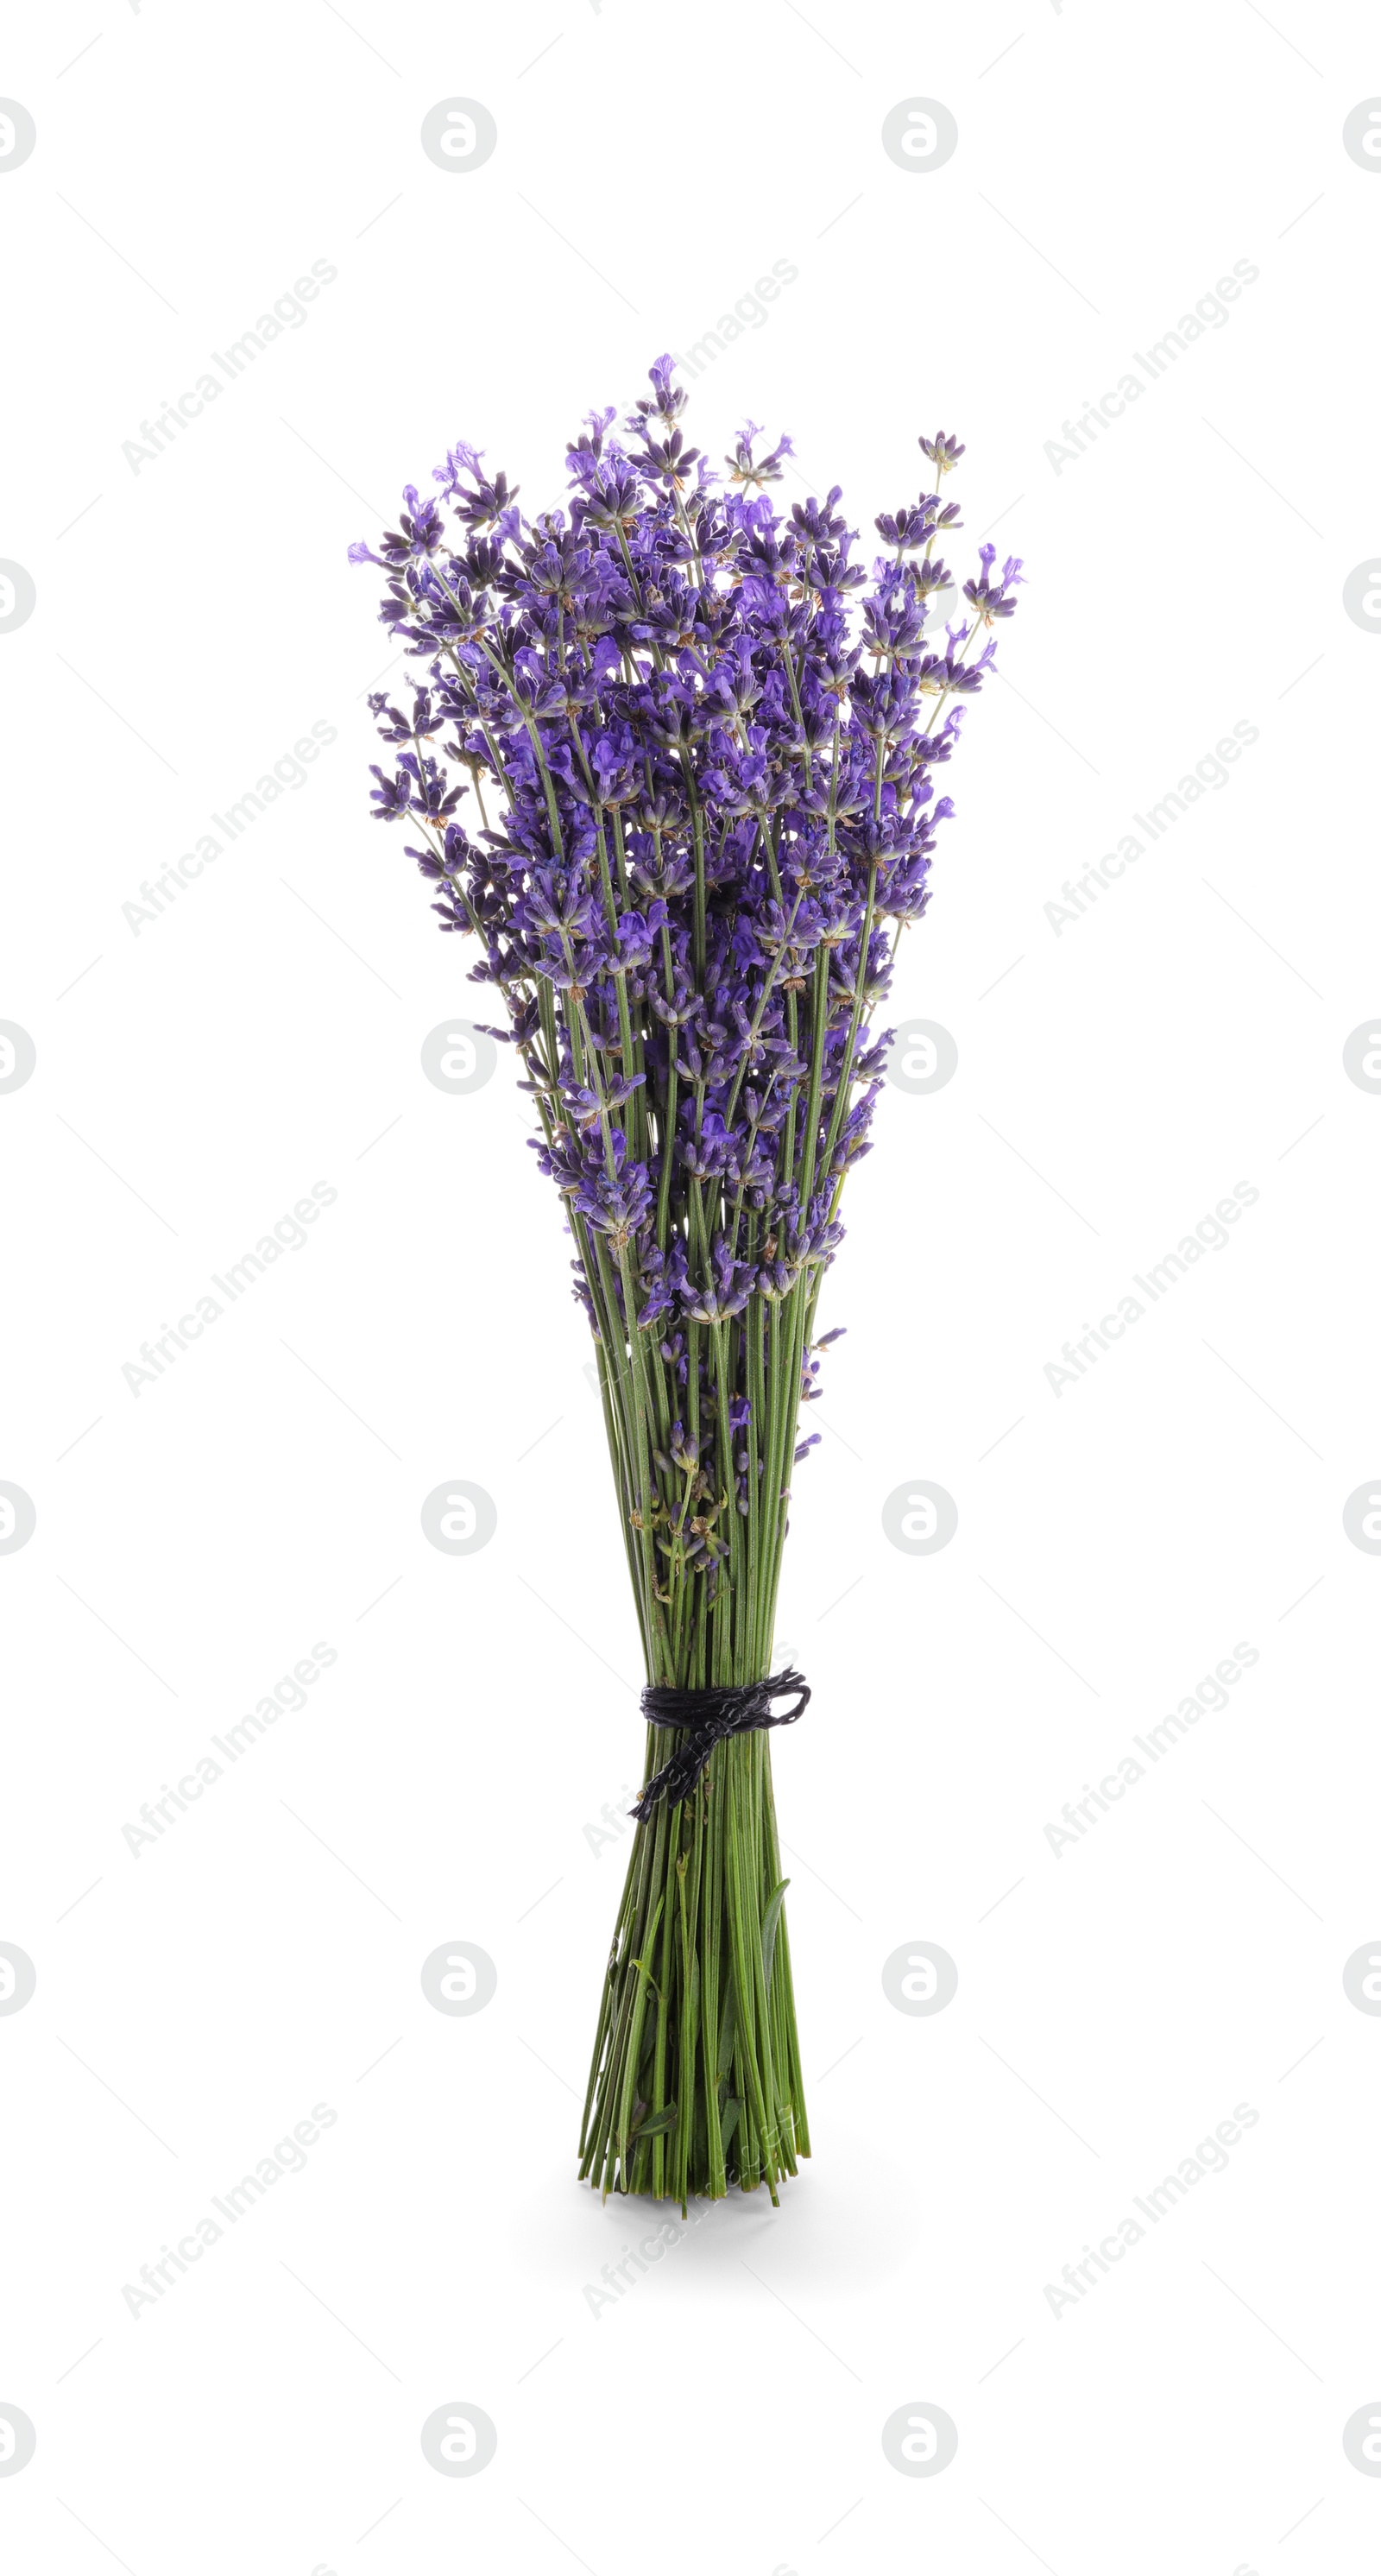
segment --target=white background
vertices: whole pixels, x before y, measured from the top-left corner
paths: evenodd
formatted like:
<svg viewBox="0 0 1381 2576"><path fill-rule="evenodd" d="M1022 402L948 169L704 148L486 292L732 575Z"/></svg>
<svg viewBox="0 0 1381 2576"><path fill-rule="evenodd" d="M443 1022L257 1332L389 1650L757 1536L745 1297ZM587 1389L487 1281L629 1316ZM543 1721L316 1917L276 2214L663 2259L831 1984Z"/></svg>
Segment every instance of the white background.
<svg viewBox="0 0 1381 2576"><path fill-rule="evenodd" d="M36 1534L0 1564L9 1649L0 1933L36 1963L33 2001L1 2022L6 2219L0 2398L32 2419L38 2449L0 2497L16 2571L416 2576L466 2566L817 2576L909 2569L1350 2573L1378 2566L1381 2488L1344 2457L1343 2423L1381 2395L1375 2200L1378 2024L1346 1999L1343 1962L1378 1935L1375 1560L1344 1534L1343 1503L1377 1469L1375 1099L1344 1074L1343 1043L1378 1003L1372 707L1381 642L1344 613L1342 585L1377 540L1373 315L1381 176L1343 151L1342 120L1381 80L1362 10L984 0L967 12L543 1L506 11L300 0L214 12L69 0L12 22L0 84L37 122L32 157L3 172L7 456L0 553L33 576L37 607L0 641L10 851L0 1012L34 1037L35 1074L1 1100L9 1329L2 1476L34 1498ZM719 457L745 414L796 436L801 493L840 481L859 528L921 487L917 432L958 431L963 569L985 529L1031 580L948 781L959 802L891 1009L952 1031L959 1072L929 1098L886 1090L821 1320L843 1324L795 1514L779 1628L816 1698L775 1756L815 2154L776 2215L756 2197L705 2215L609 2306L585 2295L645 2224L573 2182L586 2056L625 1847L590 1833L640 1759L635 1632L555 1198L530 1168L511 1067L459 1098L423 1078L422 1039L479 1004L400 844L366 819L378 576L345 560L460 436L549 504L581 412L640 392L652 356L697 341L779 259L800 276L698 376L688 426ZM321 1640L338 1658L262 1742L137 1856L121 1829ZM296 2172L136 2316L121 2293L319 2102L338 2115ZM338 1193L307 1238L137 1393L122 1370L318 1180ZM339 275L176 442L135 471L122 446L319 259ZM1260 1660L1126 1797L1057 1856L1044 1829L1244 1640ZM1259 1201L1114 1347L1056 1394L1044 1370L1240 1181ZM1046 444L1241 260L1260 277L1087 452L1057 469ZM1260 732L1235 769L1058 935L1045 909L1240 721ZM1242 2102L1260 2115L1228 2160L1071 2307L1044 2294ZM123 910L317 721L336 732L313 768L151 922ZM423 2418L453 2400L486 2410L499 2445L482 2476L440 2478L420 2451ZM440 171L419 147L425 111L454 94L489 106L499 145L483 168ZM944 169L900 169L881 149L886 111L916 94L952 109L960 146ZM498 1534L468 1559L426 1544L421 1499L458 1476L493 1495ZM429 2007L420 1963L457 1938L492 1954L498 1995L473 2019ZM892 2009L881 1964L919 1938L954 1955L959 1993L934 2019ZM888 1544L882 1502L919 1477L955 1496L958 1536L929 1558ZM942 2476L896 2475L880 2427L911 2403L944 2407L960 2443Z"/></svg>

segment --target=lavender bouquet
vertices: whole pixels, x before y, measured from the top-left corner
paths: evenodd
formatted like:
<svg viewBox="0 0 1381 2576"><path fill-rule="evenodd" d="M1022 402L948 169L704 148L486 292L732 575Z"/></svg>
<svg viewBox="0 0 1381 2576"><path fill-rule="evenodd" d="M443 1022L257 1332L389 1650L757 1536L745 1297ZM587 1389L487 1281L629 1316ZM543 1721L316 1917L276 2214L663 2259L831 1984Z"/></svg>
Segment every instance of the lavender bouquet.
<svg viewBox="0 0 1381 2576"><path fill-rule="evenodd" d="M472 981L495 988L538 1120L537 1160L564 1200L576 1285L594 1340L617 1507L648 1673L646 1765L636 1838L601 1990L579 2169L598 2188L677 2199L776 2184L810 2153L766 1730L798 1715L809 1694L799 1674L768 1674L793 1473L819 1435L798 1439L800 1409L817 1393L816 1313L847 1171L863 1154L891 1031L874 1031L902 928L925 911L935 831L953 808L934 786L996 649L990 629L1013 613L1021 566L984 544L963 608L938 548L960 521L940 489L963 449L945 433L920 440L934 487L874 523L885 551L865 573L833 490L779 515L767 493L792 450L747 425L719 477L680 426L686 398L664 356L617 439L613 410L592 414L567 450L570 505L525 519L505 478L460 444L378 547L350 549L388 574L382 620L419 666L410 710L370 697L392 766L374 770L376 816L408 824L444 930L476 936Z"/></svg>

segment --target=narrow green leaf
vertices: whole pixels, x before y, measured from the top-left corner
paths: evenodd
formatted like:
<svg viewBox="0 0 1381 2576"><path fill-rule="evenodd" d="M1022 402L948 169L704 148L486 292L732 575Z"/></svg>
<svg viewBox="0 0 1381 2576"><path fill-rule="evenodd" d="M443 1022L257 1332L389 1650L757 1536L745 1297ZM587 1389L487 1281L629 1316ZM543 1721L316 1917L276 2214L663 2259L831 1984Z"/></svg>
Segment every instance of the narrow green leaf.
<svg viewBox="0 0 1381 2576"><path fill-rule="evenodd" d="M620 2114L617 2124L617 2143L620 2160L626 2159L633 2118L635 2085L642 2062L642 2042L648 1989L652 1982L647 1961L641 1960L634 1963L639 1972L633 1997ZM647 1950L651 1952L664 1900L663 1895L659 1895L647 1929Z"/></svg>
<svg viewBox="0 0 1381 2576"><path fill-rule="evenodd" d="M736 2003L732 1979L726 1983L723 2009L720 2026L717 2066L717 2080L722 2080L732 2059L737 2029Z"/></svg>
<svg viewBox="0 0 1381 2576"><path fill-rule="evenodd" d="M791 1881L784 1878L772 1892L763 1920L762 1933L762 1948L765 1989L770 1992L777 1931L784 1895Z"/></svg>
<svg viewBox="0 0 1381 2576"><path fill-rule="evenodd" d="M630 2135L630 2145L657 2134L674 2128L678 2117L677 2105L671 2103L639 2123Z"/></svg>
<svg viewBox="0 0 1381 2576"><path fill-rule="evenodd" d="M721 2124L721 2140L726 2153L739 2120L742 2107L741 2101L733 2096L729 2098Z"/></svg>

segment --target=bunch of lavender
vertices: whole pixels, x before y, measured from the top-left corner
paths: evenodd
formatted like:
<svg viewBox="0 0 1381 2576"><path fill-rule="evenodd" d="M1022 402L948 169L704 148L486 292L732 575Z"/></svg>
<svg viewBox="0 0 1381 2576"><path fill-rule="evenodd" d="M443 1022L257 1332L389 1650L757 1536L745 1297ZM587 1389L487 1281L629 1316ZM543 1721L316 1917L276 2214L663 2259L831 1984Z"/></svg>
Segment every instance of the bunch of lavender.
<svg viewBox="0 0 1381 2576"><path fill-rule="evenodd" d="M567 451L570 505L524 518L514 490L463 444L435 472L436 496L409 487L398 531L350 551L388 574L381 619L419 665L410 710L370 697L392 766L374 770L376 815L406 822L444 929L476 936L475 979L500 997L541 1129L531 1142L565 1203L576 1288L594 1337L618 1511L650 1682L698 1691L767 1677L793 1472L819 1435L798 1441L799 1409L817 1393L816 1311L847 1171L863 1154L891 1031L873 1032L901 929L924 912L935 831L953 807L934 791L1021 575L985 544L955 622L943 627L936 602L955 587L938 549L960 521L940 489L963 449L945 433L920 440L934 487L875 523L885 551L865 573L833 490L779 514L769 497L790 443L760 454L749 423L720 478L682 432L685 396L660 358L619 439L613 410L592 414ZM596 2187L677 2199L778 2182L809 2149L766 1732L723 1740L689 1784L643 1808L602 1989L579 2169ZM645 1780L670 1761L677 1736L649 1725Z"/></svg>

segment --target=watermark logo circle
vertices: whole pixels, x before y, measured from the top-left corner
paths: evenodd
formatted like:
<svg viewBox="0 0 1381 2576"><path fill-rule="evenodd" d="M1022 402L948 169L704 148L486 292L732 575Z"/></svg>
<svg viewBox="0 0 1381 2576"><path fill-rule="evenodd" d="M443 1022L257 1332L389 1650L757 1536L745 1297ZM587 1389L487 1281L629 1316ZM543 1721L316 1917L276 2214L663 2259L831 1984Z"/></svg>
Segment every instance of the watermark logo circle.
<svg viewBox="0 0 1381 2576"><path fill-rule="evenodd" d="M1348 1077L1357 1087L1374 1094L1381 1093L1381 1014L1375 1019L1363 1022L1349 1034L1342 1051L1343 1066Z"/></svg>
<svg viewBox="0 0 1381 2576"><path fill-rule="evenodd" d="M1381 174L1381 98L1372 97L1359 102L1348 114L1341 129L1344 149L1359 167L1372 174Z"/></svg>
<svg viewBox="0 0 1381 2576"><path fill-rule="evenodd" d="M451 175L475 170L490 159L497 145L498 129L492 113L482 102L470 97L450 97L437 102L423 119L420 134L423 150L437 167Z"/></svg>
<svg viewBox="0 0 1381 2576"><path fill-rule="evenodd" d="M944 2409L928 2401L916 2401L895 2410L883 2424L881 2438L883 2451L891 2466L904 2475L916 2477L937 2475L953 2461L958 2447L958 2430L951 2416Z"/></svg>
<svg viewBox="0 0 1381 2576"><path fill-rule="evenodd" d="M943 2011L954 1998L958 1984L958 1964L944 1948L921 1939L904 1944L887 1958L882 1969L882 1986L889 2002L898 2010L911 2016L930 2016Z"/></svg>
<svg viewBox="0 0 1381 2576"><path fill-rule="evenodd" d="M1342 1972L1342 1983L1349 2001L1360 2011L1368 2015L1381 2016L1381 1941L1363 1945L1348 1958Z"/></svg>
<svg viewBox="0 0 1381 2576"><path fill-rule="evenodd" d="M1381 1478L1355 1488L1344 1504L1342 1518L1345 1532L1354 1545L1364 1552L1381 1555Z"/></svg>
<svg viewBox="0 0 1381 2576"><path fill-rule="evenodd" d="M899 168L913 174L931 172L951 159L958 145L959 133L957 122L949 107L931 97L909 97L894 105L885 118L880 132L884 150Z"/></svg>
<svg viewBox="0 0 1381 2576"><path fill-rule="evenodd" d="M5 1019L0 1019L0 1094L18 1090L29 1080L35 1069L37 1060L35 1043L29 1032L20 1025Z"/></svg>
<svg viewBox="0 0 1381 2576"><path fill-rule="evenodd" d="M36 1969L33 1961L24 1950L8 1942L0 1941L0 2016L12 2015L22 2010L32 1998L36 1987Z"/></svg>
<svg viewBox="0 0 1381 2576"><path fill-rule="evenodd" d="M22 1487L0 1479L0 1555L16 1552L29 1542L36 1527L36 1509L32 1499Z"/></svg>
<svg viewBox="0 0 1381 2576"><path fill-rule="evenodd" d="M420 1049L421 1066L428 1080L440 1090L455 1094L477 1091L490 1081L498 1065L495 1039L466 1019L445 1020L429 1032Z"/></svg>
<svg viewBox="0 0 1381 2576"><path fill-rule="evenodd" d="M1373 2403L1356 2410L1343 2426L1342 2441L1345 2454L1354 2468L1369 2476L1381 2476L1381 2403Z"/></svg>
<svg viewBox="0 0 1381 2576"><path fill-rule="evenodd" d="M491 2463L497 2448L497 2429L486 2411L467 2401L457 2401L434 2410L422 2425L420 2438L423 2454L433 2468L443 2475L458 2477L477 2474Z"/></svg>
<svg viewBox="0 0 1381 2576"><path fill-rule="evenodd" d="M882 1527L892 1544L903 1551L921 1556L937 1552L950 1543L958 1528L957 1504L945 1488L926 1480L912 1479L893 1490L882 1506Z"/></svg>
<svg viewBox="0 0 1381 2576"><path fill-rule="evenodd" d="M951 582L929 596L923 623L923 633L932 638L957 615L959 601L958 585Z"/></svg>
<svg viewBox="0 0 1381 2576"><path fill-rule="evenodd" d="M493 1998L497 1985L497 1970L494 1961L484 1949L470 1942L455 1940L442 1945L424 1960L420 1974L421 1987L429 2003L440 2012L455 2017L472 2015L483 2009Z"/></svg>
<svg viewBox="0 0 1381 2576"><path fill-rule="evenodd" d="M33 117L27 108L13 98L0 97L0 175L14 170L27 161L35 148L37 131Z"/></svg>
<svg viewBox="0 0 1381 2576"><path fill-rule="evenodd" d="M0 2401L0 2476L16 2474L24 2468L34 2456L36 2445L36 2430L30 2418L21 2408L7 2401Z"/></svg>
<svg viewBox="0 0 1381 2576"><path fill-rule="evenodd" d="M888 1052L886 1071L888 1081L904 1092L925 1096L943 1088L952 1078L958 1067L958 1046L952 1034L940 1024L926 1019L912 1019L899 1026Z"/></svg>
<svg viewBox="0 0 1381 2576"><path fill-rule="evenodd" d="M475 1553L489 1543L497 1528L497 1509L486 1489L463 1479L452 1479L432 1490L422 1504L420 1517L423 1530L430 1543L441 1551L459 1556Z"/></svg>
<svg viewBox="0 0 1381 2576"><path fill-rule="evenodd" d="M6 633L23 625L33 612L37 597L36 584L26 568L11 559L0 559L0 633Z"/></svg>
<svg viewBox="0 0 1381 2576"><path fill-rule="evenodd" d="M1381 633L1381 557L1371 557L1359 564L1347 577L1343 585L1342 600L1345 611L1355 625L1370 633Z"/></svg>

